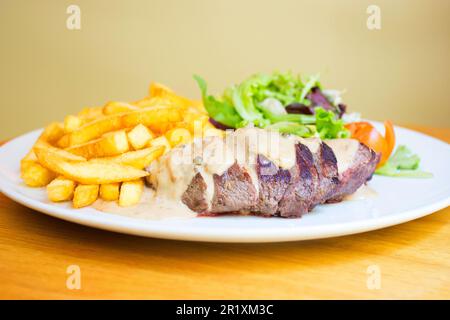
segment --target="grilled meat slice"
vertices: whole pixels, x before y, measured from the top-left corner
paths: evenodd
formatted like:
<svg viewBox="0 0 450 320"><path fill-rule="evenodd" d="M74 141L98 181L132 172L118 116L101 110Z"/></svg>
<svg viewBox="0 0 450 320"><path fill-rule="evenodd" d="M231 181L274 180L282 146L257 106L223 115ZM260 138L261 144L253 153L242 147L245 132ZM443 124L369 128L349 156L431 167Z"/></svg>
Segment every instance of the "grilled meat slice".
<svg viewBox="0 0 450 320"><path fill-rule="evenodd" d="M371 178L380 157L377 153L355 140L349 139L339 139L326 141L285 137L277 134L269 138L264 136L263 141L273 146L273 138L286 139L279 142L282 156L278 158L266 148L255 149L240 142L228 144L220 138L209 140L201 156L201 165L190 162L191 157L185 157L184 151L190 151L191 145L174 149L160 159L156 168L150 169L152 184L166 194L172 194L173 198L180 200L190 209L204 215L229 213L246 214L250 213L265 216L298 217L310 211L318 204L341 201L345 196L352 193ZM249 141L252 133L257 133L256 137L266 134L267 130L255 129L240 129L231 134L242 139L238 141ZM247 149L251 149L248 156L241 157ZM230 155L230 150L239 150L236 155ZM179 159L189 160L186 163L179 163Z"/></svg>
<svg viewBox="0 0 450 320"><path fill-rule="evenodd" d="M345 196L353 193L371 177L379 160L379 155L362 144L360 145L352 163L346 171L338 175L336 158L332 150L326 143L322 143L319 152L313 155L305 145L298 143L296 147L297 164L288 170L277 167L274 163L262 155L258 156L256 167L258 182L258 191L256 190L250 177L245 168L241 167L236 163L222 175L214 175L214 184L215 188L213 201L209 209L204 194L206 185L200 175L196 175L183 196L183 202L191 209L199 213L246 213L250 212L266 216L298 217L310 211L318 204L342 201Z"/></svg>

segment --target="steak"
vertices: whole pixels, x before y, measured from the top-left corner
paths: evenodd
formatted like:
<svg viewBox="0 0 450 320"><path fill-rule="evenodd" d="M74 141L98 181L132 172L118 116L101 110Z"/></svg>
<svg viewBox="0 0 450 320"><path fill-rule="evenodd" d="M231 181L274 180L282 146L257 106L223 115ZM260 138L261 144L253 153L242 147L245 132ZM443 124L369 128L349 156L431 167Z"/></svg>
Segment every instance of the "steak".
<svg viewBox="0 0 450 320"><path fill-rule="evenodd" d="M221 175L214 174L214 194L210 206L204 195L207 186L200 174L196 174L182 197L182 201L192 210L205 215L226 213L243 214L250 213L265 216L298 217L310 211L318 204L342 201L345 196L353 193L371 177L381 156L360 142L351 161L343 172L338 173L338 162L333 149L324 142L320 143L318 150L314 153L304 144L300 142L295 145L295 165L288 169L281 168L262 154L258 154L255 169L257 181L253 181L247 169L236 162Z"/></svg>

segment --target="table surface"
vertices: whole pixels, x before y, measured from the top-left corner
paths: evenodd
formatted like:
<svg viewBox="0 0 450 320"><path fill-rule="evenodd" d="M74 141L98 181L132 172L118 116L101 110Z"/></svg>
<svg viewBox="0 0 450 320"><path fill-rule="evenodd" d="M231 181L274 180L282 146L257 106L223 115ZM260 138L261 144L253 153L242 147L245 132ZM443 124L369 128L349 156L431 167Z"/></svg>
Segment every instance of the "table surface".
<svg viewBox="0 0 450 320"><path fill-rule="evenodd" d="M386 229L348 236L321 240L268 244L221 244L186 242L154 239L118 234L82 226L59 220L27 208L12 201L0 193L0 298L63 299L114 299L119 298L142 299L340 299L377 298L450 298L450 207L423 218ZM450 129L408 126L450 143ZM79 266L81 289L69 289L66 283L74 278L69 266Z"/></svg>

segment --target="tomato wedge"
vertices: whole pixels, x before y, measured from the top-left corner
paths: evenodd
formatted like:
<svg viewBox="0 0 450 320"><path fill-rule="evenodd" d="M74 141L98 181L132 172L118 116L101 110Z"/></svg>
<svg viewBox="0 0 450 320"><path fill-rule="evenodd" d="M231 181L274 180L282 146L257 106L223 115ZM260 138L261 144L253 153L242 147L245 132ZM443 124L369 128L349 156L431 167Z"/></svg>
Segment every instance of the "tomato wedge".
<svg viewBox="0 0 450 320"><path fill-rule="evenodd" d="M363 143L375 151L381 154L381 158L379 163L377 167L381 166L387 161L393 150L395 145L395 135L393 126L390 121L384 121L385 132L385 136L383 137L380 132L377 131L374 126L367 122L356 122L350 123L345 126L351 133L351 137Z"/></svg>

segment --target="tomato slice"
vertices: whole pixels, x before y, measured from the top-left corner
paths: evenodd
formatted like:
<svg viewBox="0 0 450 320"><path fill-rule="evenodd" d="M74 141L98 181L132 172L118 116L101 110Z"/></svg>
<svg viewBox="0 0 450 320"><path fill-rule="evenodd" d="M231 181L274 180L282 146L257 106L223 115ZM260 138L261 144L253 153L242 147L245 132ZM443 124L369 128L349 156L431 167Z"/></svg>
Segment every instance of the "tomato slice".
<svg viewBox="0 0 450 320"><path fill-rule="evenodd" d="M370 123L366 122L357 122L351 123L346 125L346 127L351 133L351 137L363 143L372 149L376 152L381 154L381 158L379 163L377 167L382 166L388 159L395 145L395 135L393 126L390 121L385 121L385 138Z"/></svg>

